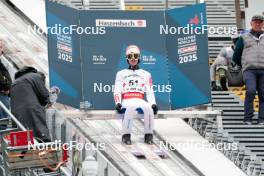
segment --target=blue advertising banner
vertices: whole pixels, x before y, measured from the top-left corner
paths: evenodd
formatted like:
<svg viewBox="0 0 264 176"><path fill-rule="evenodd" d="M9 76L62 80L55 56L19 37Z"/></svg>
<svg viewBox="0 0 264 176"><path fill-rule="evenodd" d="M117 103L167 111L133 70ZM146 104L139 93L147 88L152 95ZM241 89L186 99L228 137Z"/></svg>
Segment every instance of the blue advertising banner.
<svg viewBox="0 0 264 176"><path fill-rule="evenodd" d="M58 35L49 30L48 40L49 54L50 85L60 87L62 92L59 98L59 102L78 108L84 106L87 108L98 110L109 110L115 107L113 95L114 85L116 73L121 70L128 67L125 57L125 50L128 45L135 45L139 46L141 53L140 68L141 68L151 73L153 81L153 88L155 92L156 101L160 110L166 110L187 107L210 102L210 85L208 61L207 30L202 34L185 34L178 29L189 24L193 27L199 27L206 24L205 4L202 4L164 11L80 11L69 8L50 1L46 1L47 17L47 21L48 27L61 24L63 34ZM63 33L69 29L73 33L69 34Z"/></svg>
<svg viewBox="0 0 264 176"><path fill-rule="evenodd" d="M168 73L166 52L165 43L165 38L163 35L159 35L159 26L163 21L163 12L154 13L149 11L142 12L108 11L94 11L87 16L87 12L83 11L80 16L81 26L84 28L88 26L96 26L97 22L97 31L104 29L105 33L101 34L87 35L82 36L81 42L82 50L82 56L84 69L84 100L90 103L93 109L113 109L114 105L113 96L113 87L115 80L116 72L129 67L128 66L125 56L125 50L128 45L137 45L141 51L141 55L140 68L149 71L152 75L156 100L161 109L170 109L169 98L169 90L166 92L166 85L168 88ZM115 24L120 23L118 26Z"/></svg>
<svg viewBox="0 0 264 176"><path fill-rule="evenodd" d="M58 86L61 90L59 101L65 104L74 106L75 107L79 107L79 105L82 100L82 79L81 68L80 45L80 36L74 31L70 34L70 28L74 26L78 26L79 20L79 14L76 10L59 4L46 1L48 33L48 48L49 70L49 74L50 86Z"/></svg>
<svg viewBox="0 0 264 176"><path fill-rule="evenodd" d="M208 55L207 21L205 4L200 4L196 5L190 6L166 11L166 26L162 28L162 33L166 35L166 46L168 53L169 81L172 87L171 98L171 108L174 109L186 107L193 105L208 103L210 100L210 85L208 69L209 68Z"/></svg>

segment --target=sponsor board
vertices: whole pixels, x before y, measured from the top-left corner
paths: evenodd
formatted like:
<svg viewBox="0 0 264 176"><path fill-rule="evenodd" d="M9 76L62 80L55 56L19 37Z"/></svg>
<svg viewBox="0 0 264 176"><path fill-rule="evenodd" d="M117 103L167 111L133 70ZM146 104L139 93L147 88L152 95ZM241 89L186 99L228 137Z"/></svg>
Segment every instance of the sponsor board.
<svg viewBox="0 0 264 176"><path fill-rule="evenodd" d="M69 34L49 34L48 38L50 81L50 86L58 86L61 90L61 94L58 100L60 102L77 108L85 106L95 110L110 110L114 108L113 86L116 74L120 70L128 67L125 57L125 50L127 46L133 44L139 46L141 53L140 68L141 68L151 73L153 81L153 87L159 109L166 110L181 108L207 103L211 101L209 72L208 59L208 51L207 30L200 34L192 33L161 32L161 26L172 26L185 30L184 26L190 26L195 29L207 24L205 9L205 4L201 4L175 9L163 11L116 11L112 10L102 11L80 11L56 3L51 1L46 1L47 17L47 21L48 27L55 26L59 24L62 28L77 24L76 30ZM81 29L86 29L93 26L99 30L89 33L81 33Z"/></svg>

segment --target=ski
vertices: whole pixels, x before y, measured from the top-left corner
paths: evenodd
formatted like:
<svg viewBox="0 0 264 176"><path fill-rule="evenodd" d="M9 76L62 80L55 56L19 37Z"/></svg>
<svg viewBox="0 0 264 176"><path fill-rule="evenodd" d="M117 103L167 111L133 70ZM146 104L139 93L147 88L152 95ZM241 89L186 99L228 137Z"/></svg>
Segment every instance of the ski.
<svg viewBox="0 0 264 176"><path fill-rule="evenodd" d="M129 145L123 144L113 144L114 147L119 151L124 152L124 150L125 148L127 152L128 150L130 154L131 153L134 156L139 159L145 159L145 155L144 152L135 145L134 144L127 146Z"/></svg>
<svg viewBox="0 0 264 176"><path fill-rule="evenodd" d="M175 176L175 174L164 162L159 155L158 155L153 151L153 147L150 145L143 143L137 143L136 145L141 149L143 150L147 160L149 161L158 168L161 168L159 169L163 171L161 172L165 174L163 175L170 176Z"/></svg>
<svg viewBox="0 0 264 176"><path fill-rule="evenodd" d="M140 149L134 144L131 145L121 144L128 149L134 156L140 159L145 159L145 155L143 151Z"/></svg>
<svg viewBox="0 0 264 176"><path fill-rule="evenodd" d="M167 157L165 152L156 145L154 144L152 145L148 145L150 146L150 150L151 150L155 153L162 158L166 158ZM132 144L133 146L135 142L138 143L136 142L140 142L144 143L144 138L142 141L142 138L138 135L131 134L133 135L131 135L132 140ZM110 123L121 131L121 123L120 123L117 121L111 121ZM140 151L138 148L136 149ZM136 148L135 145L134 148ZM121 140L121 137L120 138Z"/></svg>
<svg viewBox="0 0 264 176"><path fill-rule="evenodd" d="M120 140L120 143L111 143L111 145L115 147L117 150L122 152L123 153L127 151L134 156L139 159L145 159L145 156L143 151L139 148L132 142L132 144L131 145L127 145L123 143ZM121 139L121 135L114 136L114 137L109 135L105 135L105 138L109 141L113 141L115 140L110 140L111 138L114 139L113 138L117 139L115 138ZM124 150L125 148L126 150L126 151Z"/></svg>
<svg viewBox="0 0 264 176"><path fill-rule="evenodd" d="M134 157L136 156L132 154L130 150L127 149L129 148L123 145L124 144L116 143L112 143L109 145L112 145L113 149L115 149L117 153L119 153L122 158L127 162L130 163L130 164L139 174L140 172L140 175L147 176L151 176L154 175L141 164L143 163L139 163L137 157Z"/></svg>
<svg viewBox="0 0 264 176"><path fill-rule="evenodd" d="M160 149L159 147L154 144L151 145L145 144L149 149L150 150L160 157L160 158L165 159L167 156L164 150Z"/></svg>
<svg viewBox="0 0 264 176"><path fill-rule="evenodd" d="M139 173L143 176L152 176L153 174L146 168L145 168L143 164L139 162L138 161L139 158L142 157L145 158L145 156L143 157L143 151L138 149L138 151L135 147L134 148L132 143L132 145L128 147L128 146L122 143L116 142L110 142L113 141L117 141L113 139L120 138L122 137L120 135L116 136L112 136L107 134L105 135L103 135L103 137L107 142L111 148L115 150L119 155L125 161L131 165L133 169Z"/></svg>

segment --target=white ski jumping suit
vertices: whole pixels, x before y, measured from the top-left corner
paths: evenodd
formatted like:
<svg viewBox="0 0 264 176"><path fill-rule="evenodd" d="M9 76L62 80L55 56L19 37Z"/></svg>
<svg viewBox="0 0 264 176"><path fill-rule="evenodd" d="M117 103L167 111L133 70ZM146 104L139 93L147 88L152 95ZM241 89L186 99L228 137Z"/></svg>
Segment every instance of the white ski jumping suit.
<svg viewBox="0 0 264 176"><path fill-rule="evenodd" d="M115 82L114 97L115 103L122 103L122 108L126 108L126 109L122 123L122 134L130 134L132 126L133 120L133 116L137 115L137 108L141 108L144 113L144 130L145 134L149 133L153 133L154 118L154 114L151 105L156 104L155 98L152 85L152 79L150 73L142 69L133 70L129 69L123 69L117 73ZM146 102L144 98L146 94Z"/></svg>

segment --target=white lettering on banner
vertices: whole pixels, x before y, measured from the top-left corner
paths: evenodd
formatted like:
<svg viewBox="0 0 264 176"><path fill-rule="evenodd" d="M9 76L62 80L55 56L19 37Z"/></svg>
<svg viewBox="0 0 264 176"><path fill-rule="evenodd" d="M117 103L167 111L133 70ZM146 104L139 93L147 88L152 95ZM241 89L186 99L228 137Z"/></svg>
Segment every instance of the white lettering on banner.
<svg viewBox="0 0 264 176"><path fill-rule="evenodd" d="M72 56L68 54L60 52L58 52L58 59L68 62L72 62Z"/></svg>
<svg viewBox="0 0 264 176"><path fill-rule="evenodd" d="M147 26L146 21L146 20L139 19L137 20L132 20L116 19L96 19L96 26L105 27L136 27L143 28L141 27L145 28Z"/></svg>
<svg viewBox="0 0 264 176"><path fill-rule="evenodd" d="M58 56L57 56L59 60L72 63L73 62L72 55L73 54L72 51L72 38L70 36L62 35L57 35L57 46Z"/></svg>
<svg viewBox="0 0 264 176"><path fill-rule="evenodd" d="M107 58L102 55L93 55L92 58L93 64L98 64L96 65L100 64L101 65L106 64L107 60Z"/></svg>
<svg viewBox="0 0 264 176"><path fill-rule="evenodd" d="M104 92L108 93L109 92L114 92L114 85L109 85L105 84L105 85L102 83L93 83L93 89L94 93L100 92L98 93ZM168 85L153 85L152 87L155 93L156 92L163 92L167 93L172 91L171 85L167 84Z"/></svg>
<svg viewBox="0 0 264 176"><path fill-rule="evenodd" d="M197 55L195 54L191 54L193 55L189 55L181 56L179 58L179 62L180 64L190 62L198 60L197 59Z"/></svg>
<svg viewBox="0 0 264 176"><path fill-rule="evenodd" d="M154 56L150 55L144 55L141 57L143 62L142 64L146 65L147 64L156 64L156 60L157 60Z"/></svg>
<svg viewBox="0 0 264 176"><path fill-rule="evenodd" d="M197 48L198 50L196 38L195 34L190 36L182 37L178 38L177 42L178 46L178 56L179 54L178 60L179 64L181 64L193 62L198 60L197 53Z"/></svg>

